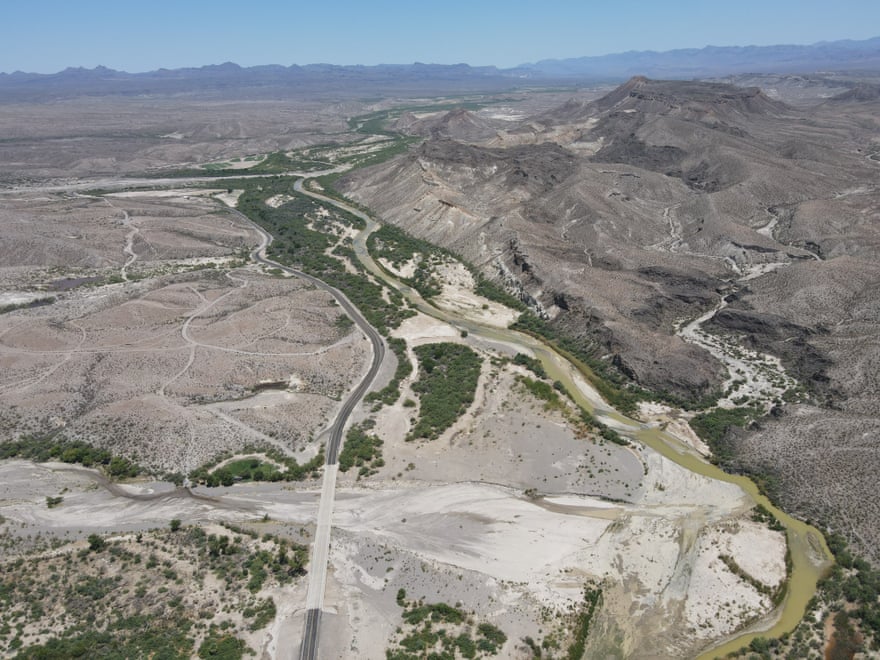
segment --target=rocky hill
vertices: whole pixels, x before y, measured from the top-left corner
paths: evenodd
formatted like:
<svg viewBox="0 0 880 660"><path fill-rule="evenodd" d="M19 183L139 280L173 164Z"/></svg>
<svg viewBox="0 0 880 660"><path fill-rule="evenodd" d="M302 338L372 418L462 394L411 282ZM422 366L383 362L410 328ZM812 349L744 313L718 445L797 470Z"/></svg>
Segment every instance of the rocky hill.
<svg viewBox="0 0 880 660"><path fill-rule="evenodd" d="M436 138L447 138L469 142L479 141L492 137L496 134L496 128L484 118L470 111L463 109L456 109L446 113L438 112L419 117L411 113L404 113L394 124L395 129L411 135Z"/></svg>
<svg viewBox="0 0 880 660"><path fill-rule="evenodd" d="M573 100L474 145L438 136L393 161L354 174L340 181L346 194L376 210L384 220L458 252L491 277L516 292L561 331L592 346L594 354L643 386L695 399L720 387L730 373L708 352L677 335L679 324L711 310L730 294L728 309L710 324L713 331L729 334L746 345L777 355L814 398L810 406L782 406L760 436L767 441L739 440L743 463L781 473L790 507L808 509L811 516L846 514L859 522L862 541L879 537L880 531L868 512L880 505L880 497L852 497L820 479L805 418L827 419L829 405L835 412L835 442L849 448L869 429L880 430L878 390L871 365L880 358L876 310L880 300L876 279L880 241L878 177L880 134L875 104L865 100L858 113L840 112L830 103L808 110L790 108L759 90L717 83L656 81L637 76L597 101ZM873 451L854 459L842 449L834 455L837 478L880 467ZM784 450L787 433L800 440L797 454Z"/></svg>
<svg viewBox="0 0 880 660"><path fill-rule="evenodd" d="M346 191L408 230L454 249L484 268L489 275L513 283L560 324L591 337L598 353L607 354L644 385L691 397L705 394L720 383L717 363L673 335L673 322L706 309L719 299L718 292L748 268L765 263L813 258L802 242L783 243L757 230L773 221L768 208L794 203L817 193L816 170L823 170L825 194L846 184L846 176L832 164L800 159L800 152L811 149L840 160L819 142L787 141L782 130L796 119L791 109L758 91L719 84L651 81L638 76L595 102L583 104L575 100L526 122L535 143L485 147L433 137L405 157L353 177L345 183ZM765 141L768 131L777 135L775 144ZM681 360L681 368L670 368L669 360Z"/></svg>

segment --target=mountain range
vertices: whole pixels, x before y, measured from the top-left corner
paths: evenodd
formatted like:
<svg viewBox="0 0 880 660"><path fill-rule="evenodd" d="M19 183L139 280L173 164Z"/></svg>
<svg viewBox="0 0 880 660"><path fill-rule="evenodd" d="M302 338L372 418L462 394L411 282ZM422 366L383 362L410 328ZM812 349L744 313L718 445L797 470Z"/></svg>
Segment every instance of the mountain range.
<svg viewBox="0 0 880 660"><path fill-rule="evenodd" d="M163 69L141 73L129 73L100 66L93 69L69 68L55 74L0 73L0 99L8 101L41 100L83 95L108 95L202 94L252 98L256 96L297 96L308 94L416 93L444 93L479 90L492 91L525 85L619 81L638 75L669 79L685 79L745 73L797 73L811 71L862 71L880 68L880 37L858 41L846 40L803 45L724 47L707 46L701 49L682 49L663 52L643 51L566 59L545 60L508 69L486 66L426 64L386 64L371 66L318 64L282 66L270 65L243 67L230 62L193 68Z"/></svg>

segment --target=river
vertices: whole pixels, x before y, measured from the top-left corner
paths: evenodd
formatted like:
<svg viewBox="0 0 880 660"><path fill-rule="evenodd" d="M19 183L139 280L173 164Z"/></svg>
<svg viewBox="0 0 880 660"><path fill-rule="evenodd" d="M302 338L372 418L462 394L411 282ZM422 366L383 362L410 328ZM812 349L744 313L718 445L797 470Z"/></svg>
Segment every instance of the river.
<svg viewBox="0 0 880 660"><path fill-rule="evenodd" d="M368 271L405 295L421 312L455 326L487 341L520 348L540 359L550 378L562 382L578 404L589 410L599 420L633 441L640 442L686 469L708 478L737 485L757 504L761 504L785 527L791 563L788 589L784 602L767 617L702 653L697 660L722 657L747 645L756 637L778 637L793 630L804 616L809 601L815 593L818 581L831 566L832 557L821 531L786 514L760 493L755 483L745 476L729 474L707 461L682 440L666 432L627 417L612 407L580 378L574 378L578 372L589 380L592 375L585 365L575 363L534 337L514 330L488 327L437 308L423 300L418 293L391 276L374 262L366 247L368 236L380 226L373 218L358 209L329 197L305 190L300 179L295 185L295 190L331 204L364 220L366 227L354 238L354 249L360 261Z"/></svg>

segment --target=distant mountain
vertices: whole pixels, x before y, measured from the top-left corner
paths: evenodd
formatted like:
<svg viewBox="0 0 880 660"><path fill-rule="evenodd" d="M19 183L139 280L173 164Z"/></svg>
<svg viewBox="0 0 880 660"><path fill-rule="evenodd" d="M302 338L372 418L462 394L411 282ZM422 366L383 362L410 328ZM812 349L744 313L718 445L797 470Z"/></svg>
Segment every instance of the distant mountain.
<svg viewBox="0 0 880 660"><path fill-rule="evenodd" d="M231 62L194 68L166 69L132 74L99 66L93 69L69 68L56 74L0 73L0 101L45 100L78 96L121 95L125 96L184 95L230 98L276 98L330 95L337 97L383 94L412 95L504 90L525 84L557 84L563 80L574 83L624 80L636 75L668 79L684 79L724 76L743 73L794 73L824 71L880 70L880 37L861 41L840 41L803 45L720 47L675 50L661 53L648 51L559 60L546 60L509 69L499 69L493 66L473 67L466 64L444 65L418 63L399 65L388 64L375 66L315 64L300 66L263 65L244 68Z"/></svg>
<svg viewBox="0 0 880 660"><path fill-rule="evenodd" d="M880 99L880 85L867 83L861 83L854 86L847 91L832 97L831 102L855 101L874 101Z"/></svg>
<svg viewBox="0 0 880 660"><path fill-rule="evenodd" d="M0 73L0 101L36 101L79 96L119 95L123 96L180 95L232 98L278 98L331 95L341 97L380 93L407 94L435 94L508 89L513 86L510 77L495 67L472 67L466 64L440 65L417 63L407 65L347 66L320 64L282 66L278 65L264 65L244 68L231 62L196 68L164 69L143 73L128 73L99 66L93 69L69 68L54 74L40 74L17 72L6 74Z"/></svg>
<svg viewBox="0 0 880 660"><path fill-rule="evenodd" d="M804 45L791 45L724 47L707 46L701 49L682 49L663 52L635 51L601 56L546 60L518 67L519 74L538 78L609 79L619 80L638 75L669 79L678 79L727 75L741 73L794 73L815 71L880 69L880 37L859 41L845 40Z"/></svg>

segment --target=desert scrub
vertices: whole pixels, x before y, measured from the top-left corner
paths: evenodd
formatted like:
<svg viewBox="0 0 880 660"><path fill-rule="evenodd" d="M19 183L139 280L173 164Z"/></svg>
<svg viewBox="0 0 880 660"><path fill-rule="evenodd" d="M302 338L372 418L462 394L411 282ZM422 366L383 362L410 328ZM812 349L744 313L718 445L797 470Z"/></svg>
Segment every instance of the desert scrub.
<svg viewBox="0 0 880 660"><path fill-rule="evenodd" d="M516 380L531 394L536 398L545 402L545 410L558 410L577 429L583 434L590 430L596 432L602 440L625 446L629 444L628 440L621 436L618 432L599 421L585 409L577 407L578 415L558 393L566 391L559 383L550 384L544 381L533 379L527 376L517 375Z"/></svg>
<svg viewBox="0 0 880 660"><path fill-rule="evenodd" d="M512 360L513 364L525 367L527 369L540 379L547 379L547 374L540 360L528 356L522 353L517 353Z"/></svg>
<svg viewBox="0 0 880 660"><path fill-rule="evenodd" d="M270 535L258 536L241 530L221 529L215 534L193 526L181 526L176 532L166 528L113 539L94 534L87 540L60 546L51 554L36 552L0 562L0 631L16 631L15 635L0 633L0 656L28 658L188 658L213 648L208 657L241 657L217 653L244 649L240 636L268 627L277 614L275 603L263 590L274 590L304 575L309 550L304 546ZM212 576L214 593L205 589L206 576Z"/></svg>
<svg viewBox="0 0 880 660"><path fill-rule="evenodd" d="M212 628L208 635L199 647L198 657L203 659L212 660L239 660L244 657L246 652L250 655L253 651L247 647L243 640L216 628Z"/></svg>
<svg viewBox="0 0 880 660"><path fill-rule="evenodd" d="M306 196L293 193L293 179L277 178L256 182L245 180L240 184L245 190L237 201L238 209L273 235L274 239L268 251L269 257L278 262L301 270L344 292L371 325L385 335L415 312L407 308L402 295L398 291L387 290L387 299L383 296L384 287L371 281L363 272L353 273L347 272L343 261L326 253L336 243L337 237L332 234L332 223L322 218L320 202ZM334 208L332 212L336 222L359 228L363 226L363 220ZM292 199L276 208L265 205L265 200L277 194L290 195ZM361 269L360 262L356 258L350 262L357 269Z"/></svg>
<svg viewBox="0 0 880 660"><path fill-rule="evenodd" d="M629 378L613 367L612 363L598 356L606 351L601 345L586 338L572 336L552 322L540 318L533 313L529 312L521 314L509 328L521 331L541 339L574 364L603 397L607 401L622 413L631 414L636 413L638 402L655 400L689 410L701 410L716 404L721 392L713 392L699 399L690 400L665 391L648 391L631 382Z"/></svg>
<svg viewBox="0 0 880 660"><path fill-rule="evenodd" d="M108 450L94 447L82 441L48 438L36 438L27 436L0 444L0 459L21 458L32 460L36 462L58 461L71 464L79 464L85 467L95 467L100 469L112 478L120 478L135 477L143 472L139 466L125 458L113 454Z"/></svg>
<svg viewBox="0 0 880 660"><path fill-rule="evenodd" d="M0 314L4 314L10 312L22 309L28 309L52 304L56 302L56 297L50 296L36 299L28 302L11 304L0 306Z"/></svg>
<svg viewBox="0 0 880 660"><path fill-rule="evenodd" d="M412 371L412 366L406 353L406 342L403 338L387 337L386 342L396 357L397 363L394 375L389 383L379 391L370 392L365 398L365 402L375 402L374 411L383 405L393 405L400 396L400 384L404 378L408 377Z"/></svg>
<svg viewBox="0 0 880 660"><path fill-rule="evenodd" d="M419 418L408 436L410 440L420 438L434 439L453 424L466 410L473 403L482 360L473 350L464 345L449 343L435 343L419 346L414 349L420 365L419 378L413 385L413 391L419 395L420 405Z"/></svg>
<svg viewBox="0 0 880 660"><path fill-rule="evenodd" d="M346 472L353 467L359 467L359 476L368 476L384 465L381 449L383 441L374 434L366 433L372 425L371 421L353 426L347 433L342 450L339 455L339 468L340 472Z"/></svg>
<svg viewBox="0 0 880 660"><path fill-rule="evenodd" d="M561 410L565 409L565 404L558 394L551 385L541 380L537 380L521 375L517 375L516 380L519 383L530 393L536 398L545 402L545 409L548 410L554 409Z"/></svg>
<svg viewBox="0 0 880 660"><path fill-rule="evenodd" d="M860 652L866 657L876 657L880 649L880 572L867 561L851 554L844 537L836 532L825 536L836 561L827 575L819 582L816 594L810 602L805 616L792 633L776 638L757 638L730 658L781 658L796 660L803 658L819 658L850 659ZM830 638L825 636L825 625L829 620L834 632Z"/></svg>
<svg viewBox="0 0 880 660"><path fill-rule="evenodd" d="M309 477L316 477L324 463L325 456L323 445L316 456L301 465L293 458L284 454L274 447L259 448L252 446L244 447L243 453L262 453L272 460L272 463L259 460L255 457L244 457L214 470L215 465L232 456L224 455L192 471L188 476L192 481L209 487L230 486L239 481L299 481Z"/></svg>
<svg viewBox="0 0 880 660"><path fill-rule="evenodd" d="M416 266L416 271L411 278L398 277L399 280L415 289L424 299L429 300L440 293L442 289L434 274L433 266L440 263L456 261L462 264L474 279L474 293L487 299L501 304L515 311L528 312L529 308L523 301L509 293L501 286L488 279L474 266L458 253L412 236L397 226L391 225L383 225L368 238L368 249L373 259L385 258L397 269L412 259Z"/></svg>
<svg viewBox="0 0 880 660"><path fill-rule="evenodd" d="M450 658L461 657L469 659L496 656L507 641L507 635L498 627L485 621L477 622L474 617L457 606L452 606L445 603L426 603L406 600L406 593L402 588L397 595L397 604L403 608L402 623L386 652L387 660L417 660L424 657L439 658Z"/></svg>
<svg viewBox="0 0 880 660"><path fill-rule="evenodd" d="M580 660L584 655L586 641L589 635L591 624L597 608L600 606L601 602L602 593L601 589L586 587L584 593L584 601L579 610L575 618L574 627L574 637L565 657L569 660Z"/></svg>
<svg viewBox="0 0 880 660"><path fill-rule="evenodd" d="M523 312L528 312L529 308L524 302L510 293L501 286L492 281L487 278L474 267L469 264L465 263L466 267L471 271L475 281L475 285L474 292L479 295L489 300L499 303L516 311Z"/></svg>
<svg viewBox="0 0 880 660"><path fill-rule="evenodd" d="M385 224L370 235L367 242L368 250L374 259L384 258L397 269L411 260L415 266L414 274L410 277L397 277L401 281L414 289L426 300L440 294L443 289L435 276L433 266L448 259L453 259L452 255L445 250L425 241L413 237L397 227Z"/></svg>
<svg viewBox="0 0 880 660"><path fill-rule="evenodd" d="M771 530L783 532L785 531L784 525L762 504L758 503L755 507L752 513L751 518L752 521L767 525Z"/></svg>
<svg viewBox="0 0 880 660"><path fill-rule="evenodd" d="M756 408L742 408L729 409L719 408L695 415L689 422L692 429L707 443L713 454L713 460L722 464L730 463L735 457L733 447L728 441L727 436L729 430L733 427L744 427L763 413Z"/></svg>

